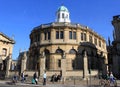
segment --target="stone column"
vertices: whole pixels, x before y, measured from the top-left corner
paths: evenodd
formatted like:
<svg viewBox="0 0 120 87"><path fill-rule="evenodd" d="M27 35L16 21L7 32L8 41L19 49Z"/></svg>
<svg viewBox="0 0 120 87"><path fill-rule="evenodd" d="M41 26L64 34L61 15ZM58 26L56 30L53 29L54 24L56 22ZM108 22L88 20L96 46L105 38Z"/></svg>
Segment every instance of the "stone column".
<svg viewBox="0 0 120 87"><path fill-rule="evenodd" d="M66 79L66 56L64 54L63 57L61 60L61 64L62 76L64 82Z"/></svg>
<svg viewBox="0 0 120 87"><path fill-rule="evenodd" d="M85 50L83 60L84 63L82 64L84 64L83 75L84 80L87 80L88 76L88 65L87 54Z"/></svg>
<svg viewBox="0 0 120 87"><path fill-rule="evenodd" d="M51 30L51 43L54 43L55 39L55 32L54 28L52 29Z"/></svg>
<svg viewBox="0 0 120 87"><path fill-rule="evenodd" d="M27 56L25 51L21 61L21 73L26 70L26 64Z"/></svg>
<svg viewBox="0 0 120 87"><path fill-rule="evenodd" d="M69 32L67 28L65 29L64 30L64 42L68 42L69 40L69 36L68 38Z"/></svg>
<svg viewBox="0 0 120 87"><path fill-rule="evenodd" d="M79 43L81 39L80 40L81 36L80 38L81 33L80 30L77 29L76 35L76 39L77 43Z"/></svg>
<svg viewBox="0 0 120 87"><path fill-rule="evenodd" d="M12 58L11 60L11 55L9 55L6 60L7 64L6 69L6 77L9 77L10 73L11 64Z"/></svg>
<svg viewBox="0 0 120 87"><path fill-rule="evenodd" d="M54 56L56 55L52 54L50 56L50 68L49 69L51 70L55 70L55 57Z"/></svg>
<svg viewBox="0 0 120 87"><path fill-rule="evenodd" d="M40 69L39 73L39 76L42 77L45 70L45 59L44 52L40 57L39 61L40 67L39 71Z"/></svg>

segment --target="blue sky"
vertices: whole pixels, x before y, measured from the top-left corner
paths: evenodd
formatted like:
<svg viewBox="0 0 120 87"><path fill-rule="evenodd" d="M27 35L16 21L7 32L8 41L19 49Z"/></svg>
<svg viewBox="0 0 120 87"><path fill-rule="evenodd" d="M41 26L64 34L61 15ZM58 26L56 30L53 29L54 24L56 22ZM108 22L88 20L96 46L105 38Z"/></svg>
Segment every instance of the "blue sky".
<svg viewBox="0 0 120 87"><path fill-rule="evenodd" d="M22 51L27 50L29 49L30 43L29 35L34 27L38 26L42 24L53 22L55 21L56 17L55 13L59 7L63 4L67 7L70 12L70 18L73 23L79 23L83 25L87 26L92 29L96 32L101 35L107 40L107 39L109 36L112 40L112 35L113 27L111 23L113 15L119 15L120 13L120 0L0 0L0 32L2 32L5 34L10 37L14 36L14 39L16 42L13 49L13 59L15 59L17 58L19 54L19 50L21 49Z"/></svg>

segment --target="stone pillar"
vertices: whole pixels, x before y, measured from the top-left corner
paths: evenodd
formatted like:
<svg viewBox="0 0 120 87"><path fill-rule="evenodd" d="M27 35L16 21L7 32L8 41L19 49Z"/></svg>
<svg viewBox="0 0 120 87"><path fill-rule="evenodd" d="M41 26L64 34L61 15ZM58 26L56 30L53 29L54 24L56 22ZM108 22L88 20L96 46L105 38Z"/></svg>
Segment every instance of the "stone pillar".
<svg viewBox="0 0 120 87"><path fill-rule="evenodd" d="M77 43L79 43L81 39L80 39L81 37L80 36L81 35L81 31L78 28L76 33L76 41L77 41ZM80 38L79 37L80 37Z"/></svg>
<svg viewBox="0 0 120 87"><path fill-rule="evenodd" d="M51 70L55 70L55 57L54 56L56 55L52 54L50 56L50 68L49 69Z"/></svg>
<svg viewBox="0 0 120 87"><path fill-rule="evenodd" d="M39 72L39 76L42 77L45 70L45 59L44 52L40 57L39 61L40 67Z"/></svg>
<svg viewBox="0 0 120 87"><path fill-rule="evenodd" d="M55 40L55 32L54 28L52 29L51 30L51 42L52 44Z"/></svg>
<svg viewBox="0 0 120 87"><path fill-rule="evenodd" d="M7 64L6 69L6 77L9 77L10 73L11 63L12 60L11 55L9 55L6 60Z"/></svg>
<svg viewBox="0 0 120 87"><path fill-rule="evenodd" d="M67 28L65 29L64 30L64 42L68 42L69 40L69 36L68 38L69 32Z"/></svg>
<svg viewBox="0 0 120 87"><path fill-rule="evenodd" d="M21 61L21 73L26 70L26 66L27 56L25 51Z"/></svg>
<svg viewBox="0 0 120 87"><path fill-rule="evenodd" d="M64 54L63 57L61 60L61 64L62 76L64 82L66 79L66 56Z"/></svg>
<svg viewBox="0 0 120 87"><path fill-rule="evenodd" d="M87 54L85 50L83 60L84 63L82 64L84 64L83 75L84 80L87 80L88 76L88 63Z"/></svg>

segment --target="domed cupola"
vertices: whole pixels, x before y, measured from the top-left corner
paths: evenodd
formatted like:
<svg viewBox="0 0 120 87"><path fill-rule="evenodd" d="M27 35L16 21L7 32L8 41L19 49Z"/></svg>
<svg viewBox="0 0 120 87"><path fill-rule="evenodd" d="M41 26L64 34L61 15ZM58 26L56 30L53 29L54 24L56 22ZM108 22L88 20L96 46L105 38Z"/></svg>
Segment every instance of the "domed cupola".
<svg viewBox="0 0 120 87"><path fill-rule="evenodd" d="M57 16L57 22L70 22L69 13L68 9L64 6L63 5L59 7L56 14Z"/></svg>

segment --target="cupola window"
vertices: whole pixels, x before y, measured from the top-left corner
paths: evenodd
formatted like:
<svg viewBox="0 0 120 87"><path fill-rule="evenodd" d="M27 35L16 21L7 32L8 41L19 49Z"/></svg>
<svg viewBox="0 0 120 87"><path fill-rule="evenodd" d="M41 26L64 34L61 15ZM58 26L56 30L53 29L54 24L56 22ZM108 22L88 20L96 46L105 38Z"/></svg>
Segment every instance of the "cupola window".
<svg viewBox="0 0 120 87"><path fill-rule="evenodd" d="M62 14L62 18L65 18L65 16L63 12Z"/></svg>

